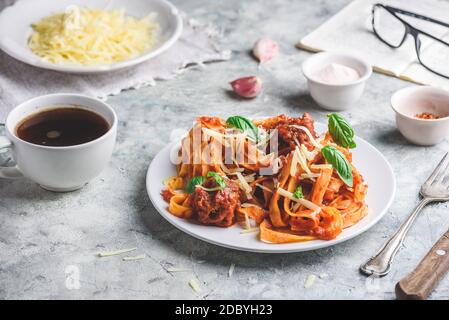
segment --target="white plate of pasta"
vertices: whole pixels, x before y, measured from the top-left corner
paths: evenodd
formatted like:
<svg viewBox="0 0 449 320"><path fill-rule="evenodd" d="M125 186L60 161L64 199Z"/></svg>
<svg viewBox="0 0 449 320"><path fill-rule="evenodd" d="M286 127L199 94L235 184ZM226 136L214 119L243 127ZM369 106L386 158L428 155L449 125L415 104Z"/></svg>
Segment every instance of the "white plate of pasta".
<svg viewBox="0 0 449 320"><path fill-rule="evenodd" d="M15 59L36 67L63 72L81 74L94 74L118 70L136 65L154 57L165 51L177 41L182 31L182 18L175 6L165 0L57 0L18 0L12 5L0 12L0 49Z"/></svg>
<svg viewBox="0 0 449 320"><path fill-rule="evenodd" d="M284 115L258 120L251 120L241 116L232 116L227 119L215 117L199 117L190 131L180 141L172 143L161 150L152 161L147 173L146 185L149 196L154 206L163 217L177 228L201 240L228 248L252 252L283 253L313 250L334 245L352 238L369 229L383 217L393 200L396 188L395 179L390 165L383 155L369 143L356 136L350 124L338 114L328 115L328 125L316 124L309 114L305 113L302 117L289 117Z"/></svg>

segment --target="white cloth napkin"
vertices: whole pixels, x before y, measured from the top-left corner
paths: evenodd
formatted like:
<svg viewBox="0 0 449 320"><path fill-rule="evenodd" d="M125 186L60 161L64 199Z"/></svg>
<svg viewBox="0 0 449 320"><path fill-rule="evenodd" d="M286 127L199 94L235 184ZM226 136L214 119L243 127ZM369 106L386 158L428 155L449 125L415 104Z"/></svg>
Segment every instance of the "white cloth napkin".
<svg viewBox="0 0 449 320"><path fill-rule="evenodd" d="M164 80L173 78L188 66L213 61L228 60L232 53L228 50L224 50L219 47L221 34L213 25L203 25L194 20L188 18L184 13L183 17L184 29L180 38L171 48L155 58L129 69L97 75L75 75L49 71L33 67L17 61L6 54L0 51L0 123L4 123L8 112L17 105L33 97L45 94L61 92L70 93L81 93L105 99L109 96L117 94L126 89L134 89L149 85L155 85L155 80ZM0 0L0 10L14 1L6 0L5 4Z"/></svg>

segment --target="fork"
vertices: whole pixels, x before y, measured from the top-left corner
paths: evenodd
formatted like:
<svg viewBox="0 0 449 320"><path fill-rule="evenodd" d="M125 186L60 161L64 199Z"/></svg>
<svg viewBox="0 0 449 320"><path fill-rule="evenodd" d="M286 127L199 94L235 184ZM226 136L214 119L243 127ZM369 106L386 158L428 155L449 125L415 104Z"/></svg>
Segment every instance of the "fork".
<svg viewBox="0 0 449 320"><path fill-rule="evenodd" d="M438 165L421 187L420 192L422 198L411 214L398 230L383 246L379 251L364 264L360 268L361 272L367 275L384 276L388 274L391 268L391 265L396 254L401 246L406 235L414 221L421 211L423 207L432 202L449 200L449 162L448 151Z"/></svg>

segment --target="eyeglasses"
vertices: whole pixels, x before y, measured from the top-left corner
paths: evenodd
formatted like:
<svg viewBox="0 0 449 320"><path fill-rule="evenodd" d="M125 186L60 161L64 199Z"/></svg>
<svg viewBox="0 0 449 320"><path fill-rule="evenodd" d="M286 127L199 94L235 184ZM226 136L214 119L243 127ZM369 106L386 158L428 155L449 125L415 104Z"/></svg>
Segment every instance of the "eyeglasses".
<svg viewBox="0 0 449 320"><path fill-rule="evenodd" d="M449 79L449 43L448 43L412 26L397 15L399 14L404 15L434 23L449 28L449 24L438 20L411 12L378 3L373 6L372 11L372 24L375 35L383 42L392 48L399 48L405 41L409 34L414 37L417 57L420 64L430 71L438 75Z"/></svg>

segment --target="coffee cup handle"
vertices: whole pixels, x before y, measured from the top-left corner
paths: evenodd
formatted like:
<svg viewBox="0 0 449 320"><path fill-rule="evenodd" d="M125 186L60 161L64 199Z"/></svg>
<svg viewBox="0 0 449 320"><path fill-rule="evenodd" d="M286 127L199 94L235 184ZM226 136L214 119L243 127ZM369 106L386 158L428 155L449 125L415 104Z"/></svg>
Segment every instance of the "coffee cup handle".
<svg viewBox="0 0 449 320"><path fill-rule="evenodd" d="M11 167L1 167L0 165L0 178L11 179L16 179L23 178L23 175L17 166ZM0 136L0 150L7 148L9 148L12 146L12 142L4 136Z"/></svg>

